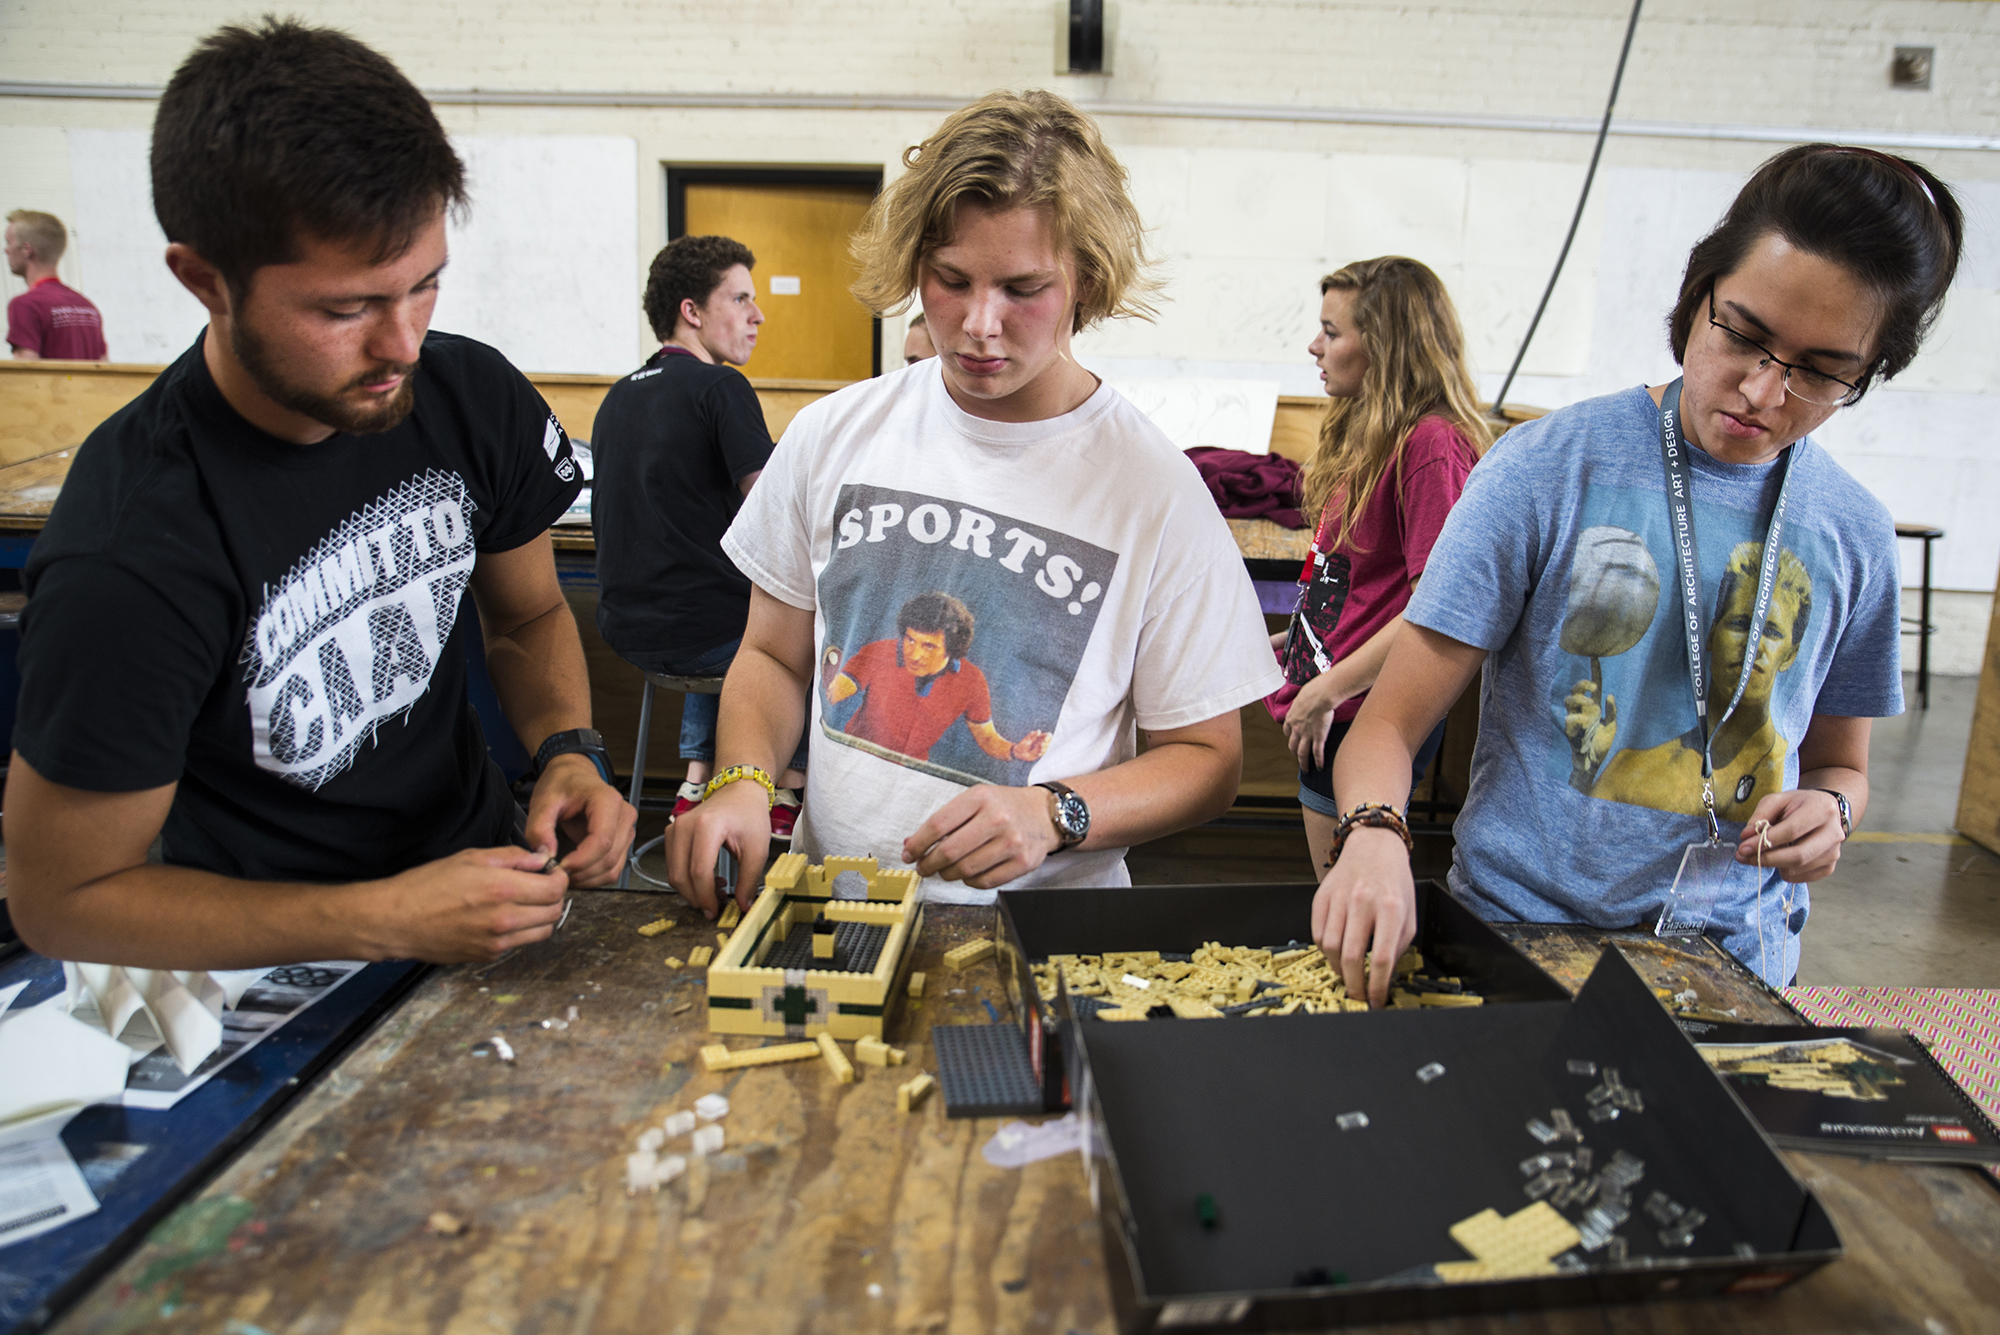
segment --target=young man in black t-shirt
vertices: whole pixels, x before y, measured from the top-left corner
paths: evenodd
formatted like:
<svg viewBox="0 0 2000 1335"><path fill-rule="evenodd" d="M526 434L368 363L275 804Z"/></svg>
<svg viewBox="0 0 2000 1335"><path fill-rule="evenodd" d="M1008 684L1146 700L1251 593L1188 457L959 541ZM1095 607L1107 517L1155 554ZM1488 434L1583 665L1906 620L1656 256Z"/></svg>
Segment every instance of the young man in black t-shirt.
<svg viewBox="0 0 2000 1335"><path fill-rule="evenodd" d="M606 642L618 655L647 671L680 676L722 675L733 659L747 623L751 585L721 549L721 539L774 449L756 393L736 368L748 363L764 318L755 301L753 253L739 242L720 236L685 236L672 241L653 260L644 297L645 313L664 346L641 368L610 388L593 427L593 514L600 596L596 621ZM683 697L680 754L689 767L673 811L675 820L700 802L714 763L717 696L692 694ZM774 839L788 842L799 805L807 749L803 743L779 783L771 811Z"/></svg>
<svg viewBox="0 0 2000 1335"><path fill-rule="evenodd" d="M268 20L255 31L227 27L199 45L163 94L152 140L154 196L172 272L209 310L209 324L187 353L84 443L27 569L20 722L8 792L11 913L28 943L59 958L179 969L257 966L329 957L482 960L552 932L568 888L616 879L635 817L606 779L577 631L556 580L547 530L581 485L564 434L533 387L492 348L427 330L446 256L445 210L464 207L463 170L423 96L383 57L343 34ZM524 828L466 696L465 647L483 626L489 671L509 720L540 761ZM557 863L559 827L576 846Z"/></svg>

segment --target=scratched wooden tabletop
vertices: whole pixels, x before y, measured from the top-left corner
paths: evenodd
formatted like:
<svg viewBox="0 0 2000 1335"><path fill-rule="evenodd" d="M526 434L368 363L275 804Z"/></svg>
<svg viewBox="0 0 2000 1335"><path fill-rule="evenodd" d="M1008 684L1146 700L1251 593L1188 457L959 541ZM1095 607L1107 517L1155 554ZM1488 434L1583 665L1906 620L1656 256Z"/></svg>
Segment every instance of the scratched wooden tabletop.
<svg viewBox="0 0 2000 1335"><path fill-rule="evenodd" d="M153 1330L242 1335L288 1332L813 1332L826 1331L1111 1333L1113 1322L1085 1179L1073 1154L1014 1169L995 1169L980 1155L998 1120L948 1120L938 1097L912 1116L895 1111L895 1085L933 1064L928 1036L933 1024L987 1021L984 1001L1006 1004L992 962L952 975L939 962L944 949L992 931L992 911L931 905L915 962L930 980L923 1003L892 1021L890 1039L910 1052L906 1068L860 1067L856 1085L834 1084L819 1061L711 1075L694 1062L705 1033L699 971L664 965L715 934L674 900L633 893L583 894L560 936L490 967L439 970L272 1127L91 1292L57 1327L66 1332ZM2000 1195L1986 1176L1958 1168L1873 1164L1826 1155L1793 1155L1790 1162L1827 1205L1848 1246L1843 1259L1779 1295L1381 1327L1431 1332L1977 1331L2000 1327ZM729 1095L728 1146L658 1194L627 1195L622 1162L642 1128L716 1090ZM497 1031L517 1053L511 1065L478 1053ZM663 909L680 924L664 937L636 934ZM455 1237L426 1226L435 1211L464 1221Z"/></svg>

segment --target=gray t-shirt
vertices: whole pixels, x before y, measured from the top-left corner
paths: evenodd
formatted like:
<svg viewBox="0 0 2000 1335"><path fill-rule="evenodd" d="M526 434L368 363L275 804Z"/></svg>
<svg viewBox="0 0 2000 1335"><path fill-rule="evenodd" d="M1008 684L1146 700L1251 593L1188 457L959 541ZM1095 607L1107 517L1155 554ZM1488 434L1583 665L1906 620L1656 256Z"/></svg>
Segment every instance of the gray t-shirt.
<svg viewBox="0 0 2000 1335"><path fill-rule="evenodd" d="M1679 610L1655 403L1638 387L1567 408L1511 431L1475 468L1406 612L1407 620L1491 652L1482 674L1480 727L1450 881L1452 892L1486 918L1623 926L1656 921L1688 843L1702 840L1700 743ZM1884 507L1807 437L1789 448L1792 473L1778 576L1763 630L1759 667L1714 751L1715 793L1726 840L1733 841L1761 799L1798 784L1797 748L1815 714L1875 717L1901 713L1899 570L1892 520ZM1700 576L1710 612L1710 718L1719 720L1740 675L1766 530L1783 464L1729 465L1691 450ZM1808 891L1743 866L1729 875L1709 929L1737 957L1778 985L1794 977Z"/></svg>

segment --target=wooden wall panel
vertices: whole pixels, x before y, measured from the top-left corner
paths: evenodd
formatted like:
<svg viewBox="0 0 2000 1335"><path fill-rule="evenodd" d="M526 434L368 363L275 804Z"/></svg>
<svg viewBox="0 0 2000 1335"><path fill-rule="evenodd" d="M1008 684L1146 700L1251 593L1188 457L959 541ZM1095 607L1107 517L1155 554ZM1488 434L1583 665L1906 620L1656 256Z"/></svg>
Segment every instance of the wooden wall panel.
<svg viewBox="0 0 2000 1335"><path fill-rule="evenodd" d="M1955 823L1959 833L1995 853L2000 853L2000 597L1996 597L1981 671Z"/></svg>
<svg viewBox="0 0 2000 1335"><path fill-rule="evenodd" d="M9 465L80 445L92 429L139 395L164 367L83 362L0 360L0 465Z"/></svg>

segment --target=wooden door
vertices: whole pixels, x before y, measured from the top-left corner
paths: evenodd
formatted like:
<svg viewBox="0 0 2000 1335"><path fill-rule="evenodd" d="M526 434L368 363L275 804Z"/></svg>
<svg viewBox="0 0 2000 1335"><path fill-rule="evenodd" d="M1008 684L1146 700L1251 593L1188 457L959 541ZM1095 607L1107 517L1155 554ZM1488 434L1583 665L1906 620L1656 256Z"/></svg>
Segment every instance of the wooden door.
<svg viewBox="0 0 2000 1335"><path fill-rule="evenodd" d="M689 183L684 188L685 232L730 236L748 246L756 257L754 276L758 304L767 318L745 373L760 380L789 379L854 381L874 374L876 333L873 316L848 290L856 274L847 243L860 225L875 193L868 186L839 184Z"/></svg>

